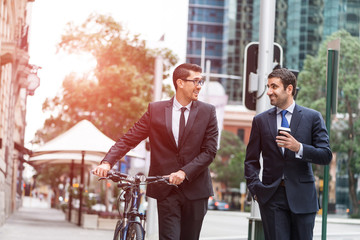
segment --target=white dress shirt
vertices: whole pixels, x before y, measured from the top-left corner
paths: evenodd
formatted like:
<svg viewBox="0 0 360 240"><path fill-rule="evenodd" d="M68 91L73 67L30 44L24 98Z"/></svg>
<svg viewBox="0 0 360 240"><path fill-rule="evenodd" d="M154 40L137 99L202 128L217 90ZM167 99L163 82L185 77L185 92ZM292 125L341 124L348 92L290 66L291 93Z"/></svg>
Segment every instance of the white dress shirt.
<svg viewBox="0 0 360 240"><path fill-rule="evenodd" d="M285 116L290 126L291 121L295 106L295 101L293 101L293 102L287 109L283 109L288 111ZM277 108L277 128L278 130L280 126L281 128L281 122L282 120L281 111L284 110L278 107ZM298 152L295 155L296 158L302 158L303 154L303 146L301 142L300 144L300 148ZM284 148L282 148L282 149L284 153Z"/></svg>
<svg viewBox="0 0 360 240"><path fill-rule="evenodd" d="M172 130L175 141L178 146L179 130L180 119L181 113L181 109L183 106L176 100L176 96L175 95L173 103L172 116ZM191 102L186 106L186 109L184 113L185 119L185 127L189 116L189 114L191 107L192 102Z"/></svg>

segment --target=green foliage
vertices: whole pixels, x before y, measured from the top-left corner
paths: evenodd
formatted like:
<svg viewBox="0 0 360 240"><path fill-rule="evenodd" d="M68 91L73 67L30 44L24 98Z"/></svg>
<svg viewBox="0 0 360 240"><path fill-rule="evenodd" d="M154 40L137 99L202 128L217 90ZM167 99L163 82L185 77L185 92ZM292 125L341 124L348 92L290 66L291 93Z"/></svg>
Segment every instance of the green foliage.
<svg viewBox="0 0 360 240"><path fill-rule="evenodd" d="M59 185L59 184L63 183L64 179L63 177L68 175L69 173L69 168L68 164L58 164L54 165L44 165L40 168L37 169L36 181L40 184L48 185L53 189L57 189Z"/></svg>
<svg viewBox="0 0 360 240"><path fill-rule="evenodd" d="M325 116L326 80L326 76L327 46L330 41L340 38L341 41L339 62L338 83L339 90L338 93L338 113L348 113L349 107L353 109L357 113L359 112L358 103L358 97L360 86L359 76L360 74L359 66L360 62L360 56L358 53L360 50L360 42L358 38L352 36L344 30L341 30L331 35L322 43L318 52L317 56L307 56L304 62L304 67L299 76L299 85L301 88L297 100L299 104L318 110Z"/></svg>
<svg viewBox="0 0 360 240"><path fill-rule="evenodd" d="M83 192L83 196L86 208L87 208L87 213L94 213L97 211L92 210L92 208L96 203L97 202L96 199L92 198L91 199L88 192Z"/></svg>
<svg viewBox="0 0 360 240"><path fill-rule="evenodd" d="M218 151L213 163L210 165L210 169L215 173L215 180L223 183L229 188L239 188L240 182L245 181L244 174L245 147L245 145L236 135L231 132L224 130L221 135L220 148Z"/></svg>
<svg viewBox="0 0 360 240"><path fill-rule="evenodd" d="M341 30L331 35L322 43L317 56L307 56L304 64L304 68L299 75L299 85L301 89L298 96L297 102L302 105L319 110L325 117L326 105L326 67L328 42L340 38L340 50L338 80L338 116L332 121L331 132L331 147L334 152L338 152L346 155L347 163L346 169L349 180L349 194L353 207L354 215L359 215L358 201L355 184L357 181L357 176L360 172L360 140L359 136L360 130L359 100L360 82L360 54L360 42L359 38L351 36L347 31Z"/></svg>
<svg viewBox="0 0 360 240"><path fill-rule="evenodd" d="M55 206L58 206L58 202L59 202L58 198L60 193L59 184L61 184L65 185L65 180L69 173L69 165L67 164L58 164L54 165L43 165L40 167L36 168L37 173L35 176L37 182L37 186L45 185L50 186L55 195L54 196L54 202Z"/></svg>
<svg viewBox="0 0 360 240"><path fill-rule="evenodd" d="M62 92L53 98L45 100L42 111L50 113L50 117L45 121L44 128L38 131L34 142L45 142L74 125L82 119L88 119L105 134L115 140L126 132L145 111L148 104L152 99L155 57L161 55L164 60L164 78L168 77L168 70L177 63L177 57L168 49L150 49L146 47L145 41L139 39L138 35L132 36L117 22L112 17L101 15L90 15L82 25L76 26L69 24L58 46L58 50L70 53L87 53L92 55L98 64L92 73L81 76L70 74L64 79Z"/></svg>

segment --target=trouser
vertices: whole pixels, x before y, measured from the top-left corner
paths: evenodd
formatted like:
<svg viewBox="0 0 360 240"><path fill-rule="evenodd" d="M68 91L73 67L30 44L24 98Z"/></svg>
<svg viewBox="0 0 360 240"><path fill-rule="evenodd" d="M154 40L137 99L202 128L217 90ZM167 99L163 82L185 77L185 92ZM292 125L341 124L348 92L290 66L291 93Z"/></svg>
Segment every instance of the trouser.
<svg viewBox="0 0 360 240"><path fill-rule="evenodd" d="M288 203L286 195L286 189L284 186L280 186L275 193L267 203L263 205L259 205L264 231L265 237L266 240L313 240L313 231L316 213L298 214L293 213L290 209Z"/></svg>
<svg viewBox="0 0 360 240"><path fill-rule="evenodd" d="M191 200L187 199L180 189L174 189L164 200L158 201L157 205L158 207L159 235L159 240L195 240L199 239L201 229L203 220L208 208L208 198L196 200Z"/></svg>

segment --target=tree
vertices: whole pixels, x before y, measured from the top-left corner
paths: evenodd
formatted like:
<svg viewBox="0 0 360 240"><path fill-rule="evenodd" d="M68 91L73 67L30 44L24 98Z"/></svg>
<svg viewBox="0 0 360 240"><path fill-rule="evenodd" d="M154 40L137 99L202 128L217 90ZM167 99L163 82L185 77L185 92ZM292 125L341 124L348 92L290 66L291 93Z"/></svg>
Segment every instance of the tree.
<svg viewBox="0 0 360 240"><path fill-rule="evenodd" d="M349 195L352 206L353 215L359 216L359 200L357 196L356 188L357 176L360 172L360 139L359 135L360 131L359 98L360 80L360 54L360 40L356 37L352 37L346 30L341 30L331 35L322 43L317 56L307 56L304 63L304 68L299 75L299 86L301 83L301 90L298 97L298 102L303 105L319 110L325 116L326 99L326 70L327 48L327 42L340 38L341 40L339 64L338 93L338 113L341 115L333 121L331 135L331 147L333 152L346 153L347 170L349 182Z"/></svg>
<svg viewBox="0 0 360 240"><path fill-rule="evenodd" d="M234 133L224 130L223 130L221 135L220 148L218 151L213 163L210 165L210 169L215 173L215 180L224 183L226 187L233 188L239 188L240 182L245 181L244 175L244 171L245 149L245 145Z"/></svg>
<svg viewBox="0 0 360 240"><path fill-rule="evenodd" d="M153 50L146 47L145 41L139 39L138 35L132 36L124 30L122 26L111 17L102 15L90 15L82 25L76 26L69 24L58 46L59 50L71 53L89 53L95 58L97 65L93 72L80 77L75 74L70 74L64 79L62 92L53 98L45 100L42 111L50 113L50 117L45 121L43 129L37 132L35 142L45 142L63 132L83 119L88 119L105 134L115 140L126 132L145 111L148 103L152 100L152 90L154 74L154 62L156 56L161 55L164 60L164 78L168 77L167 72L178 60L169 49L159 49Z"/></svg>
<svg viewBox="0 0 360 240"><path fill-rule="evenodd" d="M61 183L64 187L66 184L66 180L69 173L69 166L66 164L57 164L53 165L45 165L40 168L35 169L37 170L36 180L38 184L42 184L50 186L54 194L54 205L58 207L59 201L60 191L59 186Z"/></svg>

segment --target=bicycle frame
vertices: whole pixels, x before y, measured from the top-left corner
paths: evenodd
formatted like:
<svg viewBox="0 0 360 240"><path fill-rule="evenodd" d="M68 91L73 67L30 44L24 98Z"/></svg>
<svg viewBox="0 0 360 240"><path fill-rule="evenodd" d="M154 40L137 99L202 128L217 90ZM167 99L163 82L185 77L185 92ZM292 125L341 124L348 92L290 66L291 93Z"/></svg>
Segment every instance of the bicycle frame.
<svg viewBox="0 0 360 240"><path fill-rule="evenodd" d="M176 185L169 183L168 177L156 176L146 177L143 175L135 175L135 177L132 177L126 174L118 172L109 171L107 177L102 177L98 180L105 179L109 179L115 182L118 182L118 188L122 189L124 192L120 193L117 200L118 204L119 215L123 218L117 222L114 235L114 240L118 240L119 239L124 240L129 239L127 234L131 234L131 240L135 236L137 240L141 239L143 240L145 235L145 231L146 213L139 213L140 199L141 195L140 190L140 185L147 183L147 184L154 183L163 183L177 187ZM121 211L121 207L122 197L123 195L125 204L123 213Z"/></svg>
<svg viewBox="0 0 360 240"><path fill-rule="evenodd" d="M125 201L125 205L123 215L123 222L125 226L129 223L139 223L145 230L145 227L146 213L142 214L143 213L139 213L140 199L141 196L140 191L140 181L139 179L135 179L135 184L127 184L130 185L127 189L124 189L125 193L124 195ZM117 185L121 188L124 184L119 184ZM136 220L136 218L140 218L140 222ZM120 206L120 197L118 200Z"/></svg>

